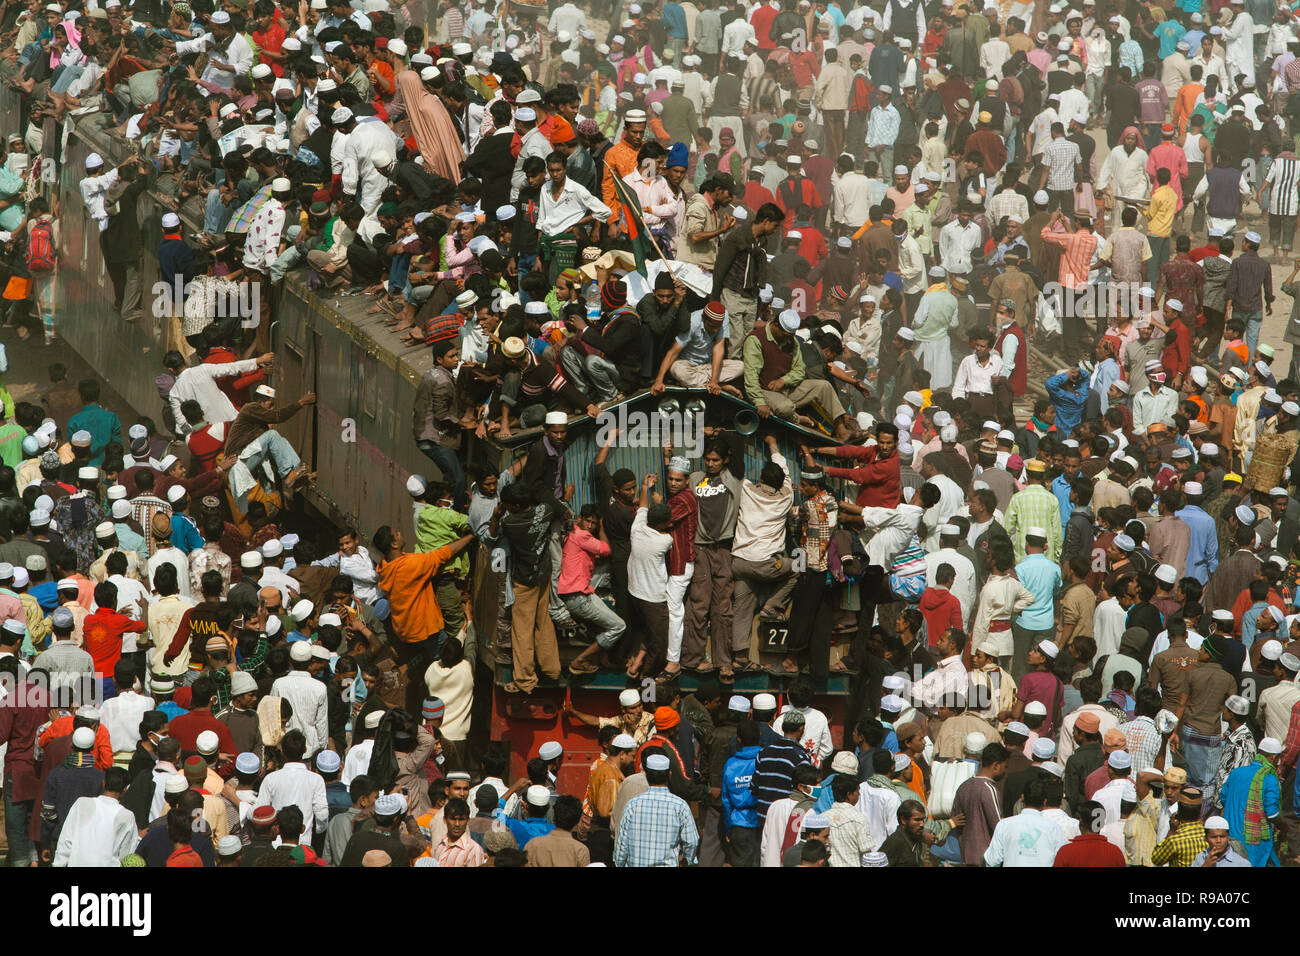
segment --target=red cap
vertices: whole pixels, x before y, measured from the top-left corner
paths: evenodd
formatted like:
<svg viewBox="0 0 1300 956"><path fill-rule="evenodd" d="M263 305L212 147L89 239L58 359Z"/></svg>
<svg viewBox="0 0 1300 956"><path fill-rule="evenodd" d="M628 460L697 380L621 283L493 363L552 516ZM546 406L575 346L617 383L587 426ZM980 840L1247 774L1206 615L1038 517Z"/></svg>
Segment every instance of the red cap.
<svg viewBox="0 0 1300 956"><path fill-rule="evenodd" d="M252 821L256 824L267 825L276 821L277 815L276 809L269 805L263 805L255 808L252 813Z"/></svg>
<svg viewBox="0 0 1300 956"><path fill-rule="evenodd" d="M718 321L722 321L725 317L725 309L720 301L714 300L706 304L704 308L704 318Z"/></svg>
<svg viewBox="0 0 1300 956"><path fill-rule="evenodd" d="M387 49L388 45L389 39L383 36L376 38L374 45L377 50Z"/></svg>

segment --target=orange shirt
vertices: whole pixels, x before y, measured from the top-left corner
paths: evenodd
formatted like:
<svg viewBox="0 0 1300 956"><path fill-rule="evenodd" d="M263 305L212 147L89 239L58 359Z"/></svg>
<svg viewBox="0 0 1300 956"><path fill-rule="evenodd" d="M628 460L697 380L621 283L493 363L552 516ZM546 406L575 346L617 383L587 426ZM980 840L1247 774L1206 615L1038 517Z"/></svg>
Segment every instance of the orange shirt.
<svg viewBox="0 0 1300 956"><path fill-rule="evenodd" d="M1194 108L1196 99L1204 90L1204 84L1190 83L1181 87L1175 101L1173 116L1173 122L1180 135L1185 131L1192 112Z"/></svg>
<svg viewBox="0 0 1300 956"><path fill-rule="evenodd" d="M635 170L638 150L633 148L625 139L610 148L605 154L602 187L602 199L612 212L610 223L620 221L622 207L618 200L613 181L615 175L621 179Z"/></svg>
<svg viewBox="0 0 1300 956"><path fill-rule="evenodd" d="M95 729L95 766L103 771L113 766L113 753L107 728L101 723ZM50 741L71 735L73 731L73 715L64 715L55 720L39 735L38 742L42 748L47 747Z"/></svg>
<svg viewBox="0 0 1300 956"><path fill-rule="evenodd" d="M444 620L431 583L438 571L451 557L450 546L445 546L432 552L403 554L380 565L377 570L378 586L388 595L393 626L400 640L409 643L421 642L443 629Z"/></svg>

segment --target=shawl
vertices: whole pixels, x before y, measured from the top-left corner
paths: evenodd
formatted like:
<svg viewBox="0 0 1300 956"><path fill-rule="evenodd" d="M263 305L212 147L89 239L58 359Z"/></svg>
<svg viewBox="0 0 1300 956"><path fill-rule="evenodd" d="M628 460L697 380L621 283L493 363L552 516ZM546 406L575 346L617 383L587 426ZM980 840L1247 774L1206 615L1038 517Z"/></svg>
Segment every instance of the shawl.
<svg viewBox="0 0 1300 956"><path fill-rule="evenodd" d="M1263 801L1263 784L1269 775L1276 776L1276 769L1267 754L1257 753L1256 760L1260 765L1252 779L1247 797L1244 818L1244 842L1249 845L1256 845L1270 841L1272 837L1272 828L1266 816Z"/></svg>
<svg viewBox="0 0 1300 956"><path fill-rule="evenodd" d="M439 98L425 90L418 74L412 70L404 70L396 76L396 87L409 120L410 127L427 171L455 183L461 180L460 164L465 159L460 140L449 114Z"/></svg>
<svg viewBox="0 0 1300 956"><path fill-rule="evenodd" d="M281 715L281 698L268 695L260 700L257 707L257 714L261 739L264 745L270 747L278 746L283 734Z"/></svg>

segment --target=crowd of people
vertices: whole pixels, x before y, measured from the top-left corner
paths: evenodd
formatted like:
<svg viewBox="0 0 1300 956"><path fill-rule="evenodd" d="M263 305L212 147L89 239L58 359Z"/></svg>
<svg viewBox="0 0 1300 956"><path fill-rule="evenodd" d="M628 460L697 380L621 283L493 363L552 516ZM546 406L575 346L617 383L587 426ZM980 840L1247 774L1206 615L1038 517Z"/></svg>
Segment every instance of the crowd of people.
<svg viewBox="0 0 1300 956"><path fill-rule="evenodd" d="M0 20L21 112L0 173L10 325L58 340L60 267L72 266L45 160L62 163L72 125L96 123L121 152L63 168L96 225L121 322L162 321L161 421L123 422L56 362L37 403L5 399L0 434L0 723L7 853L12 866L1280 866L1300 861L1296 456L1300 449L1299 262L1287 269L1300 205L1300 28L1290 7L1265 0L1053 3L618 0L598 10L565 3L140 0L6 2ZM411 511L372 531L291 531L309 468L278 428L315 402L276 395L271 321L290 272L317 288L367 292L381 344L422 367L411 433L435 474L410 477ZM661 472L632 473L613 428L591 462L566 454L571 435L616 403L675 387L752 405L755 428L709 427L697 460L667 443ZM518 700L603 673L628 678L599 714L565 705L561 721L597 734L600 758L575 768L559 731L527 755L486 739L484 694ZM464 466L481 442L515 448L509 468ZM1280 292L1293 300L1284 331L1263 328ZM140 219L146 194L167 207L156 226ZM789 633L783 654L759 639L776 623ZM578 472L590 473L594 500L574 500Z"/></svg>

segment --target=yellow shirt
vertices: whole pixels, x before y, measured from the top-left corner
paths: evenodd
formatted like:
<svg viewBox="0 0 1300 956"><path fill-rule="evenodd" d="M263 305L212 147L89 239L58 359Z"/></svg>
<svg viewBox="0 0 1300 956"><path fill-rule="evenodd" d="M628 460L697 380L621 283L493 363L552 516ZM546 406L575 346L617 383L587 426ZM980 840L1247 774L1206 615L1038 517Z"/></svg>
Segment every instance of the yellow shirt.
<svg viewBox="0 0 1300 956"><path fill-rule="evenodd" d="M1171 234L1173 222L1177 209L1177 195L1170 185L1158 186L1150 198L1149 205L1142 213L1148 222L1148 236L1168 238Z"/></svg>

